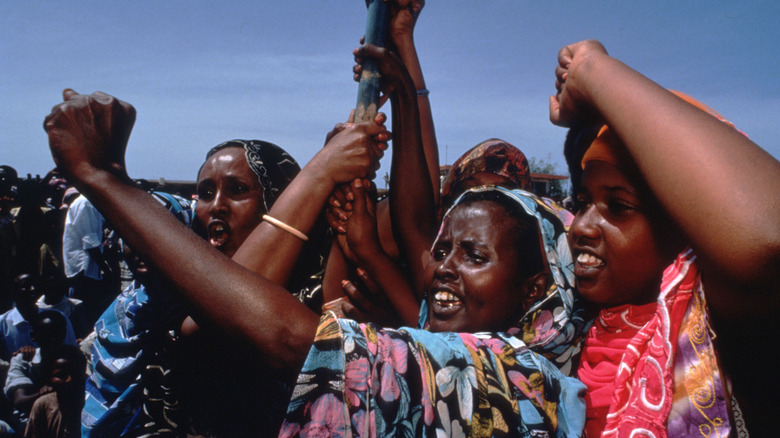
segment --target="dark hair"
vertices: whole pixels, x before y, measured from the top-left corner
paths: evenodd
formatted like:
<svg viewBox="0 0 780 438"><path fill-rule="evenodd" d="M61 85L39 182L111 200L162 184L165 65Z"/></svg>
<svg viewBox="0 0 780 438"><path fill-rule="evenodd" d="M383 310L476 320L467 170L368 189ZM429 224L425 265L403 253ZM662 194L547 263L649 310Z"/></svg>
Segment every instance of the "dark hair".
<svg viewBox="0 0 780 438"><path fill-rule="evenodd" d="M564 155L570 176L571 186L571 195L577 194L581 183L582 175L583 171L581 163L584 155L590 145L595 139L602 124L583 124L572 126L567 132L564 147Z"/></svg>
<svg viewBox="0 0 780 438"><path fill-rule="evenodd" d="M68 363L68 372L72 378L82 380L86 379L87 361L83 352L76 346L68 344L61 344L52 348L42 359L42 367L45 373L46 378L50 378L55 364L58 359L65 359Z"/></svg>
<svg viewBox="0 0 780 438"><path fill-rule="evenodd" d="M16 170L12 167L8 165L0 165L0 185L11 185L16 184L18 178L18 174Z"/></svg>
<svg viewBox="0 0 780 438"><path fill-rule="evenodd" d="M512 200L501 192L495 191L467 192L454 208L465 206L482 201L486 201L496 203L506 211L509 216L515 220L516 224L510 230L511 236L514 240L520 257L520 273L524 279L547 270L546 260L542 251L541 236L536 218L528 214L519 203Z"/></svg>
<svg viewBox="0 0 780 438"><path fill-rule="evenodd" d="M53 309L47 309L39 312L32 322L33 332L39 344L44 344L49 343L49 345L60 344L64 341L67 333L67 319L63 313Z"/></svg>

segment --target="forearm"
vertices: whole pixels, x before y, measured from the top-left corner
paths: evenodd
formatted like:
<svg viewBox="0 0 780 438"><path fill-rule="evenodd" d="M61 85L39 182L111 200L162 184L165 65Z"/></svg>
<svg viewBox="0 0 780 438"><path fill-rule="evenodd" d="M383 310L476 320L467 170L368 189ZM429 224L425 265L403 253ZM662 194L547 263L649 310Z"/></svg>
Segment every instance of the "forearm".
<svg viewBox="0 0 780 438"><path fill-rule="evenodd" d="M333 238L327 261L322 283L323 299L323 303L327 303L334 300L345 296L342 286L342 281L349 278L349 272L345 257L337 240Z"/></svg>
<svg viewBox="0 0 780 438"><path fill-rule="evenodd" d="M262 221L245 241L233 257L233 260L273 282L283 286L287 284L288 280L303 247L304 241L298 237L268 222ZM325 202L333 189L333 182L320 173L316 156L296 177L278 198L268 214L272 217L306 234L312 229Z"/></svg>
<svg viewBox="0 0 780 438"><path fill-rule="evenodd" d="M715 118L687 103L619 61L604 54L587 58L571 71L568 80L601 115L624 142L652 191L686 235L701 257L731 280L748 284L776 276L780 250L780 204L777 200L776 189L780 184L780 163L743 135Z"/></svg>
<svg viewBox="0 0 780 438"><path fill-rule="evenodd" d="M380 287L405 325L415 326L419 317L419 303L411 284L407 280L405 275L394 261L380 249L360 258L362 267L373 281Z"/></svg>
<svg viewBox="0 0 780 438"><path fill-rule="evenodd" d="M281 287L245 269L233 262L183 226L146 192L126 184L107 172L96 171L81 177L78 186L137 252L162 274L206 316L232 334L245 337L264 353L271 364L282 368L301 366L310 346L317 326L317 317Z"/></svg>
<svg viewBox="0 0 780 438"><path fill-rule="evenodd" d="M384 115L379 114L372 122L350 125L331 138L323 149L316 154L282 193L268 213L273 218L304 234L310 233L327 199L338 183L347 182L366 175L375 168L386 146L385 142L389 137L384 128ZM234 256L235 260L279 284L286 283L303 246L303 240L282 225L263 221L248 237Z"/></svg>
<svg viewBox="0 0 780 438"><path fill-rule="evenodd" d="M19 388L14 391L12 400L14 409L15 409L21 412L29 413L35 401L42 395L39 391L35 391L32 385L30 385L23 388Z"/></svg>
<svg viewBox="0 0 780 438"><path fill-rule="evenodd" d="M430 102L428 93L416 94L416 101L418 105L420 129L420 133L427 166L432 186L431 186L435 204L437 204L440 192L439 181L439 160L438 147ZM427 89L412 33L398 37L395 41L398 53L412 80L415 90L423 91Z"/></svg>
<svg viewBox="0 0 780 438"><path fill-rule="evenodd" d="M436 222L435 215L436 206L428 167L426 163L420 135L416 99L416 93L408 85L397 91L393 101L394 129L396 136L391 168L390 205L391 219L396 237L410 266L415 291L422 291L424 265L423 258L428 252L435 235Z"/></svg>

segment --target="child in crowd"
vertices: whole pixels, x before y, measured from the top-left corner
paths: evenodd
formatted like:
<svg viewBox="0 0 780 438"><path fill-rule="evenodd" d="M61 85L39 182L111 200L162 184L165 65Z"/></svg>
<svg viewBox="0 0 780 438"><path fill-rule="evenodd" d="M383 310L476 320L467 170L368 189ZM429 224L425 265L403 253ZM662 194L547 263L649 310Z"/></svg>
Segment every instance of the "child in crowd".
<svg viewBox="0 0 780 438"><path fill-rule="evenodd" d="M74 438L81 437L81 413L84 402L84 390L86 375L86 358L77 347L69 345L59 345L53 349L47 358L45 366L48 378L48 383L52 391L36 400L32 407L29 420L24 432L24 438Z"/></svg>
<svg viewBox="0 0 780 438"><path fill-rule="evenodd" d="M14 429L21 430L27 421L34 402L41 397L51 392L52 388L48 384L48 376L47 361L52 352L57 346L62 345L67 333L67 318L57 310L44 310L36 314L32 322L32 338L38 347L30 345L24 347L11 358L9 371L5 381L3 392L13 404L14 409L13 413Z"/></svg>

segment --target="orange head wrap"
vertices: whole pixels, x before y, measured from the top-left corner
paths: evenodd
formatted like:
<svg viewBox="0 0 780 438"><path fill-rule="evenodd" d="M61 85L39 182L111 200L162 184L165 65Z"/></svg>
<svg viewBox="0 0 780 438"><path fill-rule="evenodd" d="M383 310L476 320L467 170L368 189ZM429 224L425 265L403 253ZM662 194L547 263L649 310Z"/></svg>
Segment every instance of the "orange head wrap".
<svg viewBox="0 0 780 438"><path fill-rule="evenodd" d="M595 140L593 141L584 155L581 164L583 170L586 163L590 161L604 161L616 165L623 163L629 163L633 161L622 142L614 132L608 125L603 125L599 131ZM706 112L732 128L736 129L735 125L728 121L720 114L712 108L684 93L673 90L668 90L672 93L689 103Z"/></svg>

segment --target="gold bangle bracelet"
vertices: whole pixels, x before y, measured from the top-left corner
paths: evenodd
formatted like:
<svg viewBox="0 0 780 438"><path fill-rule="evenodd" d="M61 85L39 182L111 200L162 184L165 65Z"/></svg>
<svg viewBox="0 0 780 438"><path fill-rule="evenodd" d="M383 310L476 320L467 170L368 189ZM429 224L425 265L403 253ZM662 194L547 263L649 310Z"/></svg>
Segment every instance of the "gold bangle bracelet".
<svg viewBox="0 0 780 438"><path fill-rule="evenodd" d="M281 221L266 214L262 216L262 219L278 228L283 230L304 241L308 241L310 239L305 234L291 226Z"/></svg>

